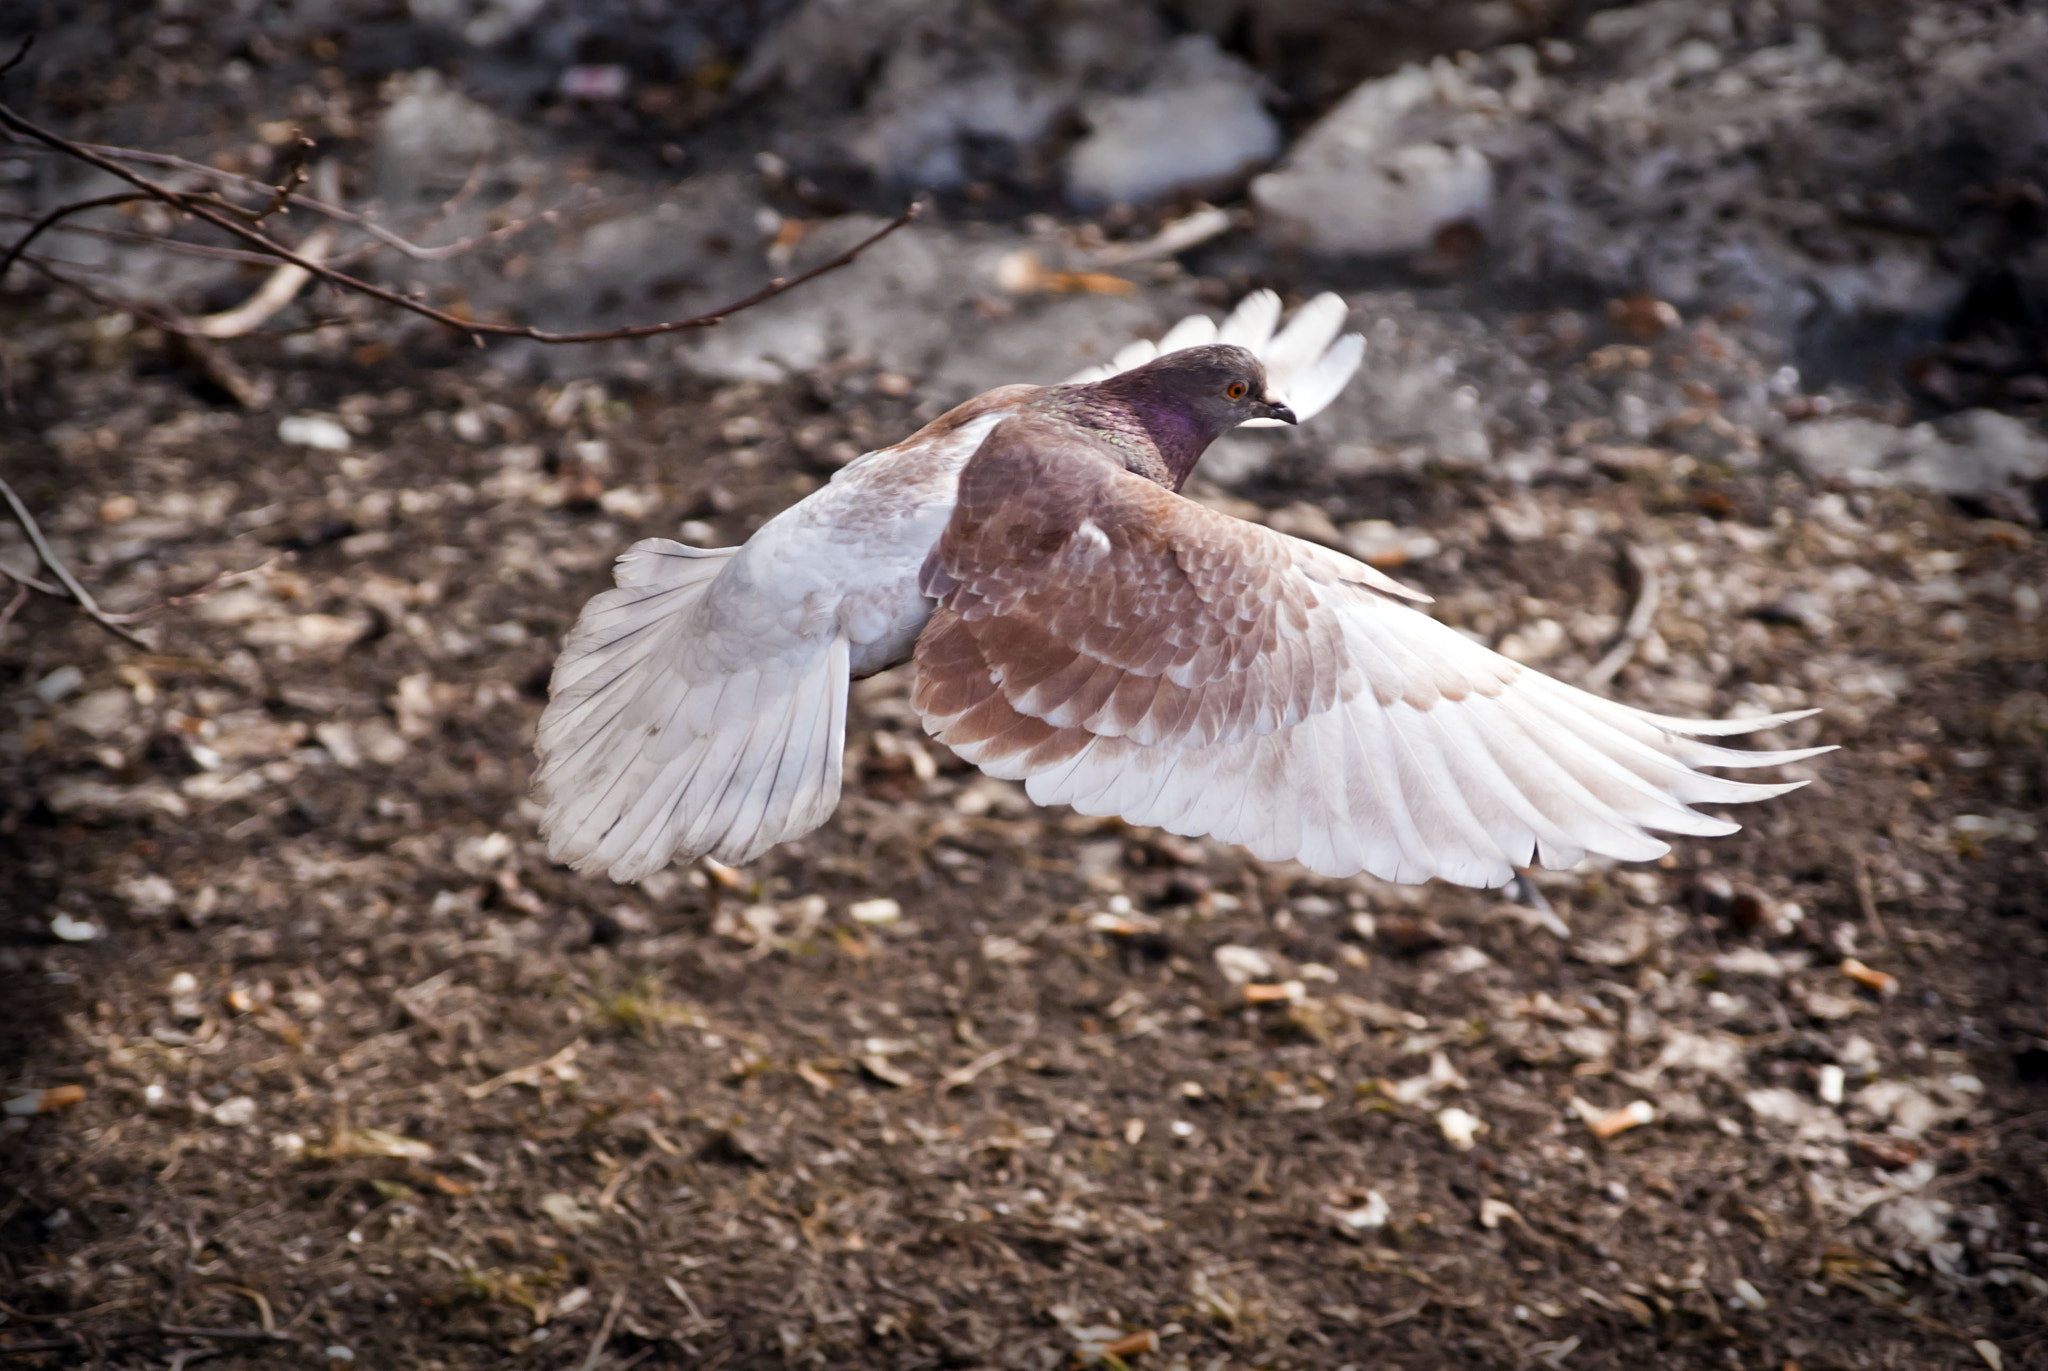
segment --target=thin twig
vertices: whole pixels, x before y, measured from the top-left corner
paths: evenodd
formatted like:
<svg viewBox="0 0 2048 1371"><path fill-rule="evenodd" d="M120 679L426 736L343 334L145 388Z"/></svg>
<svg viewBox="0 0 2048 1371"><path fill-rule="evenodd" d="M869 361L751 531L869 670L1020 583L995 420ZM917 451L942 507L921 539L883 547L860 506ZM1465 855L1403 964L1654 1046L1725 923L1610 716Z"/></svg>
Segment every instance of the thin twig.
<svg viewBox="0 0 2048 1371"><path fill-rule="evenodd" d="M544 1073L556 1071L572 1063L584 1045L579 1038L544 1060L509 1070L478 1084L464 1087L462 1092L473 1101L483 1099L503 1087L516 1084L538 1085Z"/></svg>
<svg viewBox="0 0 2048 1371"><path fill-rule="evenodd" d="M308 271L296 265L280 264L249 299L233 309L194 320L194 331L204 337L217 340L241 337L254 332L292 302L311 277ZM325 261L332 245L335 231L331 225L323 225L314 230L301 245L299 251L309 262Z"/></svg>
<svg viewBox="0 0 2048 1371"><path fill-rule="evenodd" d="M142 192L128 192L98 197L61 206L44 215L0 257L0 283L4 280L11 268L36 238L68 216L90 210L149 200L151 196Z"/></svg>
<svg viewBox="0 0 2048 1371"><path fill-rule="evenodd" d="M507 223L499 228L451 243L432 247L421 246L377 223L373 218L317 197L294 193L289 203L363 230L385 245L414 260L435 261L454 257L486 243L498 241L526 230L536 223L555 223L570 202ZM97 144L79 144L84 149L113 159L183 171L253 190L268 190L272 187L254 177L215 168L169 154ZM423 231L462 203L468 182L415 232ZM330 264L338 267L362 258L377 250L373 244L337 256ZM586 187L586 198L597 193Z"/></svg>
<svg viewBox="0 0 2048 1371"><path fill-rule="evenodd" d="M593 1341L580 1367L580 1371L593 1371L599 1362L626 1297L626 1291L622 1288L615 1293Z"/></svg>
<svg viewBox="0 0 2048 1371"><path fill-rule="evenodd" d="M954 1089L961 1088L969 1084L985 1071L1016 1056L1024 1048L1021 1042L993 1049L981 1055L968 1063L945 1074L939 1081L935 1094L941 1096Z"/></svg>
<svg viewBox="0 0 2048 1371"><path fill-rule="evenodd" d="M132 314L151 326L169 334L189 337L194 336L194 331L189 327L144 305L114 296L58 271L48 262L35 253L22 255L21 261L63 288L85 299L117 312Z"/></svg>
<svg viewBox="0 0 2048 1371"><path fill-rule="evenodd" d="M66 599L70 598L60 586L52 585L28 574L17 571L0 563L0 573L25 590L31 590L51 597Z"/></svg>
<svg viewBox="0 0 2048 1371"><path fill-rule="evenodd" d="M1638 576L1639 588L1636 601L1619 641L1586 675L1583 682L1588 688L1597 689L1607 684L1625 666L1652 631L1661 596L1660 579L1646 552L1635 544L1628 544L1625 549L1628 560Z"/></svg>
<svg viewBox="0 0 2048 1371"><path fill-rule="evenodd" d="M92 237L113 242L157 247L201 258L270 267L276 264L276 259L269 254L211 244L190 242L146 232L79 224L59 224L55 231ZM36 216L0 209L0 222L31 222ZM341 264L353 254L342 254L330 259L330 264ZM365 245L366 250L374 251L377 244Z"/></svg>
<svg viewBox="0 0 2048 1371"><path fill-rule="evenodd" d="M158 1334L173 1337L202 1337L223 1340L278 1342L293 1342L287 1335L264 1329L235 1329L198 1327L160 1323L155 1330Z"/></svg>
<svg viewBox="0 0 2048 1371"><path fill-rule="evenodd" d="M1867 861L1860 847L1851 846L1850 853L1854 886L1862 913L1871 936L1881 946L1889 943L1888 931L1880 915L1875 898L1874 888Z"/></svg>
<svg viewBox="0 0 2048 1371"><path fill-rule="evenodd" d="M599 331L556 333L527 326L467 320L311 260L208 204L204 198L167 188L28 120L0 104L0 124L127 182L165 203L287 263L293 264L337 287L362 294L429 319L466 336L480 346L485 336L524 338L548 344L584 343L635 339L715 326L732 314L751 308L852 262L869 247L915 220L922 207L917 203L847 251L793 278L775 278L749 295L713 311L685 319Z"/></svg>
<svg viewBox="0 0 2048 1371"><path fill-rule="evenodd" d="M9 485L0 478L0 497L4 497L42 563L56 578L85 613L109 631L147 651L154 651L153 645L103 610L95 599L56 556L35 520Z"/></svg>
<svg viewBox="0 0 2048 1371"><path fill-rule="evenodd" d="M25 585L18 585L15 593L4 610L0 610L0 635L3 635L17 613L29 597L29 588Z"/></svg>
<svg viewBox="0 0 2048 1371"><path fill-rule="evenodd" d="M0 64L0 78L3 78L24 60L36 42L36 34L32 31L25 38L17 52L3 64Z"/></svg>

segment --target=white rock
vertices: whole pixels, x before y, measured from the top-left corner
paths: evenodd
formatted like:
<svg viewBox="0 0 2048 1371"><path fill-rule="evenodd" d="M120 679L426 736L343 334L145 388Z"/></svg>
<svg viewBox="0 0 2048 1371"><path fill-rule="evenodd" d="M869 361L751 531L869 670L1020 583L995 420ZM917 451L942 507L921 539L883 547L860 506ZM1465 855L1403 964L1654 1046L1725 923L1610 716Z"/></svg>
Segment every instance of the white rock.
<svg viewBox="0 0 2048 1371"><path fill-rule="evenodd" d="M69 914L60 912L51 919L50 927L54 936L63 941L80 942L96 940L102 931L93 922L73 918Z"/></svg>
<svg viewBox="0 0 2048 1371"><path fill-rule="evenodd" d="M1066 173L1067 198L1089 208L1116 202L1141 202L1178 191L1223 186L1273 157L1279 148L1279 128L1259 97L1256 74L1238 60L1222 53L1207 35L1191 35L1178 40L1166 54L1152 83L1139 95L1101 100L1083 112L1092 130L1069 154Z"/></svg>
<svg viewBox="0 0 2048 1371"><path fill-rule="evenodd" d="M297 415L284 417L279 423L278 434L281 441L328 451L346 451L351 445L352 440L348 430L336 421L319 415Z"/></svg>
<svg viewBox="0 0 2048 1371"><path fill-rule="evenodd" d="M74 692L83 681L83 672L76 666L66 665L54 669L38 681L34 688L35 697L45 704L55 704Z"/></svg>
<svg viewBox="0 0 2048 1371"><path fill-rule="evenodd" d="M1363 1204L1349 1210L1330 1207L1327 1212L1341 1231L1354 1234L1375 1231L1384 1227L1391 1220L1391 1209L1384 1197L1378 1191L1368 1191Z"/></svg>
<svg viewBox="0 0 2048 1371"><path fill-rule="evenodd" d="M1470 1150L1475 1144L1477 1134L1485 1129L1484 1121L1460 1108L1452 1107L1440 1112L1437 1117L1438 1126L1446 1139L1458 1151Z"/></svg>
<svg viewBox="0 0 2048 1371"><path fill-rule="evenodd" d="M257 1102L250 1096L236 1096L214 1106L211 1112L214 1121L225 1126L242 1127L254 1122L257 1112Z"/></svg>
<svg viewBox="0 0 2048 1371"><path fill-rule="evenodd" d="M1225 944L1216 948L1213 954L1215 962L1227 981L1234 985L1243 985L1253 981L1270 979L1275 973L1274 963L1267 955L1255 949L1239 945Z"/></svg>
<svg viewBox="0 0 2048 1371"><path fill-rule="evenodd" d="M875 898L856 902L848 907L848 915L856 922L873 925L892 924L900 920L902 912L900 904L895 900L887 898Z"/></svg>
<svg viewBox="0 0 2048 1371"><path fill-rule="evenodd" d="M1365 256L1416 251L1430 245L1441 227L1457 221L1486 222L1492 211L1495 186L1492 166L1485 154L1467 144L1448 146L1432 137L1427 123L1442 116L1448 86L1441 73L1411 64L1392 75L1364 83L1304 135L1277 170L1255 179L1250 190L1265 232L1282 243L1319 252Z"/></svg>

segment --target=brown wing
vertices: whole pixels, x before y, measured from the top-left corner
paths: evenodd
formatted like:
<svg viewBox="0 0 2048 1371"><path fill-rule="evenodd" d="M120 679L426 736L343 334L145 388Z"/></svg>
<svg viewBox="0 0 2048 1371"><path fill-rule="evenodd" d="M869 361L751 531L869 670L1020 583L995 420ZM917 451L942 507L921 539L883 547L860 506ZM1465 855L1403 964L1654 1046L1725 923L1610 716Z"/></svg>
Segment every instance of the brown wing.
<svg viewBox="0 0 2048 1371"><path fill-rule="evenodd" d="M1811 753L1745 753L1707 746L1683 735L1748 731L1783 719L1719 724L1648 716L1562 685L1487 650L1393 599L1387 579L1348 558L1211 511L1123 470L1107 447L1043 418L1020 416L1000 424L962 473L958 507L926 567L925 584L941 601L917 648L914 701L932 735L990 774L1023 779L1035 800L1245 844L1264 859L1297 857L1318 871L1496 886L1533 861L1570 866L1588 850L1639 860L1666 850L1644 829L1717 834L1734 826L1688 810L1687 802L1761 799L1790 787L1746 785L1699 774L1692 765L1766 765Z"/></svg>

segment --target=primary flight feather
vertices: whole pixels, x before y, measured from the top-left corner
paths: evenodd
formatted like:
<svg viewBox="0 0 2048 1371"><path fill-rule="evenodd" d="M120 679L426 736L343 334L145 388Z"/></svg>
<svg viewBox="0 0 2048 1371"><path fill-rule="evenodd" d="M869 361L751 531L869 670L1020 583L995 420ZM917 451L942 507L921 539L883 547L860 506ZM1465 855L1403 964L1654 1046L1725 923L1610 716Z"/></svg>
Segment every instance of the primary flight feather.
<svg viewBox="0 0 2048 1371"><path fill-rule="evenodd" d="M1033 800L1244 844L1262 859L1296 858L1320 873L1500 886L1526 865L1570 866L1588 852L1640 860L1667 850L1649 830L1716 835L1736 827L1687 807L1762 799L1797 787L1725 781L1694 768L1773 766L1827 749L1750 753L1695 741L1769 727L1798 715L1719 722L1661 718L1579 691L1481 647L1404 602L1424 598L1352 558L1210 510L1177 494L1208 444L1237 424L1304 420L1328 406L1364 352L1335 295L1309 302L1278 333L1279 300L1261 291L1219 325L1199 316L1060 387L999 387L951 411L899 445L864 455L735 549L700 550L659 538L635 545L619 561L616 588L592 599L564 645L538 735L538 781L551 857L628 882L706 852L735 865L825 822L839 799L848 682L915 657L913 701L928 731L988 774L1023 780Z"/></svg>

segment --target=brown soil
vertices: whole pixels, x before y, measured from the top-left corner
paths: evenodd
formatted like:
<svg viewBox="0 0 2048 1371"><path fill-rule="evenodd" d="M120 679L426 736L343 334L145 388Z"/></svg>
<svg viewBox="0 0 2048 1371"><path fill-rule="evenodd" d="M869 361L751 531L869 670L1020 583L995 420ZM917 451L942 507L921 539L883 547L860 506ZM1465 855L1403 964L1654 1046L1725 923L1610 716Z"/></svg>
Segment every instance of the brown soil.
<svg viewBox="0 0 2048 1371"><path fill-rule="evenodd" d="M212 408L83 324L0 432L0 466L118 609L142 605L293 549L296 564L153 621L158 653L140 654L52 600L30 602L0 647L19 722L0 758L0 1057L9 1087L84 1086L82 1103L7 1123L0 1201L0 1351L22 1365L224 1365L1056 1367L1131 1330L1159 1334L1131 1366L1966 1367L1989 1338L2010 1367L2048 1366L2048 862L2029 833L2048 797L2048 641L2009 590L2048 582L2040 538L1909 495L1831 496L1793 477L1679 467L1512 491L1458 474L1277 483L1253 493L1268 508L1306 497L1352 518L1396 509L1447 549L1406 572L1474 629L1593 624L1547 665L1569 678L1600 653L1597 614L1627 614L1619 540L1672 549L1659 626L1670 657L1622 673L1623 698L1703 712L1814 701L1830 711L1785 735L1841 743L1805 792L1751 811L1738 837L1680 844L1662 865L1546 879L1570 941L1496 894L1324 880L1224 849L1031 806L921 740L894 676L858 688L845 803L827 828L730 877L685 871L632 890L549 865L526 802L530 740L553 643L625 543L698 517L729 542L818 480L790 435L820 422L864 445L916 422L859 376L717 392L536 393L483 367L278 363L286 411L354 414L351 452L284 447L270 417ZM1773 606L1791 583L1838 587L1825 631ZM1904 1176L1934 1227L1916 1239L1882 1222ZM1657 1119L1601 1142L1586 1121L1642 1098ZM1884 1117L1868 1083L1899 1082L1935 1113ZM1897 981L1882 997L1843 975L1845 951ZM1817 1103L1823 1066L1846 1064L1849 1105ZM1484 1127L1460 1152L1438 1121L1454 1105ZM1225 965L1296 992L1252 1005ZM67 664L84 680L50 707L32 689ZM762 419L759 442L716 436L742 413ZM95 924L94 941L53 939L57 917ZM882 897L901 906L893 924L848 912ZM1437 1053L1456 1080L1420 1090Z"/></svg>

